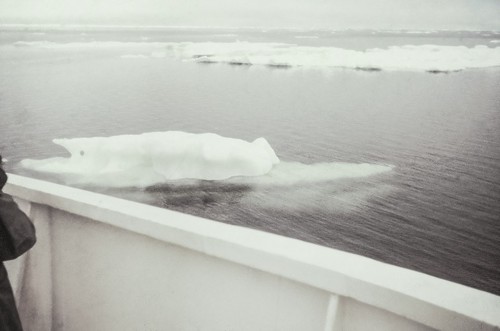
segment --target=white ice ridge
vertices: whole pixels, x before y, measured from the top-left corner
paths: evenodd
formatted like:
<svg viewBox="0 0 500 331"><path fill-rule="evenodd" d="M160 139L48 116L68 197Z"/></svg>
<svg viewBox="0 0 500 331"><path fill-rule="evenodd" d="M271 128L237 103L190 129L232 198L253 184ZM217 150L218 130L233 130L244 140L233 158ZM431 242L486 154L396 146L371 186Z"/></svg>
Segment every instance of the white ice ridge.
<svg viewBox="0 0 500 331"><path fill-rule="evenodd" d="M142 187L172 180L188 179L221 180L236 176L259 176L267 174L279 161L274 151L264 138L259 138L251 143L243 140L223 137L212 133L196 134L175 131L146 133L138 135L125 135L106 137L63 139L55 139L53 142L63 147L72 155L68 158L59 157L42 160L23 160L20 165L33 170L58 174L71 177L74 182L78 183L112 187L122 187L135 186Z"/></svg>
<svg viewBox="0 0 500 331"><path fill-rule="evenodd" d="M238 42L225 43L215 42L190 42L172 43L150 42L89 42L57 43L46 41L38 41L30 42L18 41L13 46L45 48L57 48L70 49L91 48L122 49L125 53L121 57L125 59L136 59L172 57L187 61L207 63L218 63L259 65L283 67L345 68L367 70L428 71L434 72L447 71L455 71L472 68L482 68L500 66L500 47L491 47L480 45L474 47L434 45L416 45L394 46L387 48L373 48L362 51L331 47L320 47L300 46L295 44Z"/></svg>
<svg viewBox="0 0 500 331"><path fill-rule="evenodd" d="M318 47L300 46L287 44L255 43L241 42L237 43L186 43L177 45L175 51L185 59L192 59L196 62L266 65L270 66L289 67L303 66L310 67L327 67L375 70L424 71L454 71L471 68L479 68L500 66L500 47L489 47L480 45L470 48L463 46L418 45L392 46L385 49L375 48L362 51L331 47Z"/></svg>

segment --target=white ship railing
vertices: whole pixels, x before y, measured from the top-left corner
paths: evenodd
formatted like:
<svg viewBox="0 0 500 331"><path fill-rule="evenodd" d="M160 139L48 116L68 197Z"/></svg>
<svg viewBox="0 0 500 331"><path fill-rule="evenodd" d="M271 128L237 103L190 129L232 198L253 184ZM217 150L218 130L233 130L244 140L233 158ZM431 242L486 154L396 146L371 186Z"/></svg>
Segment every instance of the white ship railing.
<svg viewBox="0 0 500 331"><path fill-rule="evenodd" d="M276 235L221 223L155 207L11 174L4 191L16 197L19 204L36 224L38 244L25 256L7 265L24 325L26 330L118 330L331 330L498 330L500 326L500 297L495 295L406 269L382 263L368 258Z"/></svg>

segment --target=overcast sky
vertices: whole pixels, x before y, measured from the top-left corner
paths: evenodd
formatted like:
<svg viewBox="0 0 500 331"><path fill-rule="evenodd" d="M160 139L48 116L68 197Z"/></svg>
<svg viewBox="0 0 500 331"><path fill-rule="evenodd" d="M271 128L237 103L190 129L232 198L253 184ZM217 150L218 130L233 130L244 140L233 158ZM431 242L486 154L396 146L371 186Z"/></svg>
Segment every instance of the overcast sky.
<svg viewBox="0 0 500 331"><path fill-rule="evenodd" d="M415 29L469 29L500 30L500 0L0 0L0 23L54 23L77 24L195 26L214 26L237 27L248 26L271 27L327 28L341 29L348 28Z"/></svg>

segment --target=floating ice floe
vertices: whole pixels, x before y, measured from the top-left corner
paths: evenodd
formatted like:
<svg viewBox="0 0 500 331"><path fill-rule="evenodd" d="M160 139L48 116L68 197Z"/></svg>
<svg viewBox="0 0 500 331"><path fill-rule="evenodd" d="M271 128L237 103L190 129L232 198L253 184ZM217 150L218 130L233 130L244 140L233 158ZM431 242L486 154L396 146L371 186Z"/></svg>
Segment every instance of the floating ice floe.
<svg viewBox="0 0 500 331"><path fill-rule="evenodd" d="M184 59L192 59L197 62L239 64L247 64L290 67L321 67L344 68L371 70L426 71L434 72L455 71L471 68L480 68L500 66L500 47L477 46L470 48L463 46L418 45L394 46L385 49L375 48L362 51L331 47L315 47L268 43L264 44L239 42L241 43L186 43L177 45L176 50Z"/></svg>
<svg viewBox="0 0 500 331"><path fill-rule="evenodd" d="M146 133L137 135L125 135L105 137L63 139L54 139L55 143L65 148L70 154L69 158L59 157L40 160L25 159L20 163L25 168L41 172L53 173L64 178L68 183L109 187L143 187L165 183L175 184L178 180L185 184L187 180L227 180L227 184L270 185L290 185L323 182L346 178L364 177L392 170L392 166L369 164L332 163L304 164L297 162L280 162L273 149L264 138L258 138L252 142L220 136L212 133L196 134L175 131Z"/></svg>
<svg viewBox="0 0 500 331"><path fill-rule="evenodd" d="M272 148L264 138L259 138L251 143L243 140L223 137L213 133L195 134L173 131L147 133L136 135L125 135L106 137L63 139L54 139L55 143L65 148L70 154L69 158L60 157L41 160L23 160L20 165L33 170L72 176L76 182L113 187L128 186L146 186L171 180L188 179L221 180L236 176L259 176L268 173L279 160Z"/></svg>
<svg viewBox="0 0 500 331"><path fill-rule="evenodd" d="M475 68L483 68L500 66L500 47L490 47L479 45L474 47L434 45L410 45L368 49L363 51L333 47L319 47L301 46L293 44L277 43L232 42L228 43L216 42L188 42L172 43L150 42L89 42L57 43L46 41L18 41L13 44L19 47L55 48L74 49L101 47L99 48L131 50L135 53L124 53L121 57L125 59L172 57L185 61L190 61L202 63L216 63L258 65L277 67L343 68L373 71L385 70L408 71L447 72Z"/></svg>

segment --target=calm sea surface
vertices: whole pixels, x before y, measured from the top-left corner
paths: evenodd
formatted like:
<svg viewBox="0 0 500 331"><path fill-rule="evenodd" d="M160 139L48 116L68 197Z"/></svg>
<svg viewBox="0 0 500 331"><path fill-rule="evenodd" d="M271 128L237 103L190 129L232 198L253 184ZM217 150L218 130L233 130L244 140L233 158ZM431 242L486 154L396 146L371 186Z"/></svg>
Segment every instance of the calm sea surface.
<svg viewBox="0 0 500 331"><path fill-rule="evenodd" d="M308 31L294 32L168 30L164 31L107 32L20 32L0 32L0 151L8 160L7 171L45 179L44 174L27 172L17 164L24 158L44 158L66 154L50 141L55 138L104 136L155 131L180 130L197 133L212 132L225 136L252 140L261 136L267 139L282 161L296 161L304 163L339 162L389 164L395 166L392 171L370 177L263 187L212 182L181 186L162 185L145 189L91 189L205 217L219 221L268 231L359 254L495 293L500 295L500 67L441 74L418 72L366 72L344 69L284 69L255 66L233 66L222 64L198 64L169 58L125 60L119 57L127 52L119 48L55 49L10 46L17 41L52 41L56 42L93 41L236 41L283 42L314 46L333 46L361 50L368 48L411 44L462 45L469 46L480 45L495 46L499 36L488 34L411 34Z"/></svg>

